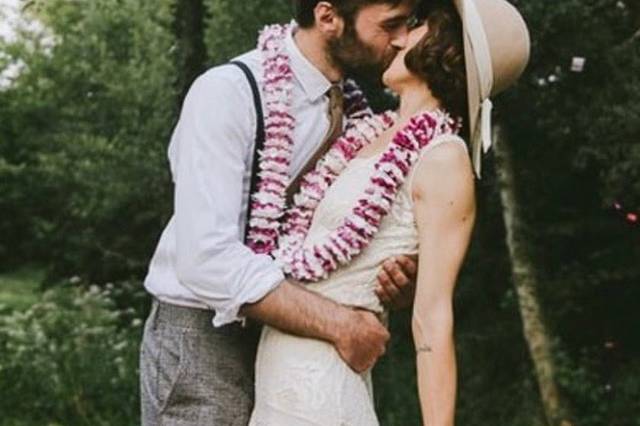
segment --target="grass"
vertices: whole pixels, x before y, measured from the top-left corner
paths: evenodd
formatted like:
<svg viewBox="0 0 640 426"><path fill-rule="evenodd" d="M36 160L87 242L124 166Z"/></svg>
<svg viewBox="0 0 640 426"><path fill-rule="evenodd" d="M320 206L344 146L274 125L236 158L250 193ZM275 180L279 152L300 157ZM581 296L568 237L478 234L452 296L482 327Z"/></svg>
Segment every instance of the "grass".
<svg viewBox="0 0 640 426"><path fill-rule="evenodd" d="M19 310L26 309L37 301L38 297L38 290L44 276L44 271L35 267L25 267L15 271L0 274L0 304L10 308Z"/></svg>

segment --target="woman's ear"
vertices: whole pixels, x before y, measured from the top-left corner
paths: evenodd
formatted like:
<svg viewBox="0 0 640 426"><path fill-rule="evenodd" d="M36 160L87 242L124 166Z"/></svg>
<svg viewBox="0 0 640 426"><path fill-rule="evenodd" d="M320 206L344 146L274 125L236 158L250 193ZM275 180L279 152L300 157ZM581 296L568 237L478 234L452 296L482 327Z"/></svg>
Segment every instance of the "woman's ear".
<svg viewBox="0 0 640 426"><path fill-rule="evenodd" d="M334 5L326 1L319 1L314 10L315 22L315 26L326 39L332 39L340 37L344 30L344 20L338 13Z"/></svg>

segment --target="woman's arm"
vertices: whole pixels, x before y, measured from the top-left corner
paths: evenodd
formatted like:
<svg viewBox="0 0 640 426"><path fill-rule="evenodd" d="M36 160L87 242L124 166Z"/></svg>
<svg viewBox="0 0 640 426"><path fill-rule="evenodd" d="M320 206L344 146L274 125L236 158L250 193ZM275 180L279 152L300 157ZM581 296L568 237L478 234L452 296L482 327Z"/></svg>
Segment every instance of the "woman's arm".
<svg viewBox="0 0 640 426"><path fill-rule="evenodd" d="M421 159L414 176L412 194L414 201L414 210L419 233L419 263L417 284L412 323L413 336L417 352L418 383L423 422L427 426L449 426L454 424L456 389L456 366L453 330L453 292L459 271L469 244L475 218L474 178L468 155L461 147L450 142L435 148Z"/></svg>

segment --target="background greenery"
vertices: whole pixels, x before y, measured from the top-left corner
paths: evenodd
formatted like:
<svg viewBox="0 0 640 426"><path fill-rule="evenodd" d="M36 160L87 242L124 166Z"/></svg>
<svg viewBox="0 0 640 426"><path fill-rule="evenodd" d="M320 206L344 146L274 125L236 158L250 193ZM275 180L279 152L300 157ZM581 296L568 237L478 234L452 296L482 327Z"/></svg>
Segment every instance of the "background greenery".
<svg viewBox="0 0 640 426"><path fill-rule="evenodd" d="M137 350L147 299L140 285L157 239L171 212L172 195L165 150L185 91L196 74L254 46L257 29L266 23L291 19L288 1L228 0L39 0L22 2L27 15L45 24L46 32L21 31L17 39L0 41L0 71L17 62L25 66L0 96L0 425L138 425ZM529 257L537 266L539 299L553 340L560 386L571 406L577 425L640 426L640 314L636 307L640 296L640 230L611 207L617 201L630 210L640 208L640 20L637 0L520 0L515 2L529 23L533 42L532 61L518 87L498 99L497 113L507 133L513 155ZM459 371L458 425L545 425L534 372L525 340L514 289L493 157L489 156L478 188L479 216L473 244L456 293L456 325ZM408 313L398 313L392 319L393 340L388 354L376 370L376 398L383 425L419 425ZM587 58L583 73L569 71L574 56ZM374 95L383 108L384 98Z"/></svg>

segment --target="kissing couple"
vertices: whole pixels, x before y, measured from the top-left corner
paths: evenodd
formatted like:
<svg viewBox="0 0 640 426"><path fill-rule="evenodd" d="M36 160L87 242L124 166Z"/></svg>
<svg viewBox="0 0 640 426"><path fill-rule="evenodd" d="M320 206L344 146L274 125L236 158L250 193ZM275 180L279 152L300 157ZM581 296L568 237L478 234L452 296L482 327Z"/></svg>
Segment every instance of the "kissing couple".
<svg viewBox="0 0 640 426"><path fill-rule="evenodd" d="M362 426L379 425L372 398L371 371L390 337L386 325L389 308L411 309L422 423L432 425L455 424L456 369L452 306L455 283L471 237L475 217L474 180L480 176L481 156L491 145L491 97L511 86L525 69L529 54L529 34L521 15L505 0L296 0L294 22L266 27L259 36L257 48L203 74L194 82L186 98L169 147L170 166L175 187L174 214L163 233L150 264L144 287L154 298L142 339L140 364L142 425ZM400 97L397 110L374 114L350 75L367 71Z"/></svg>

